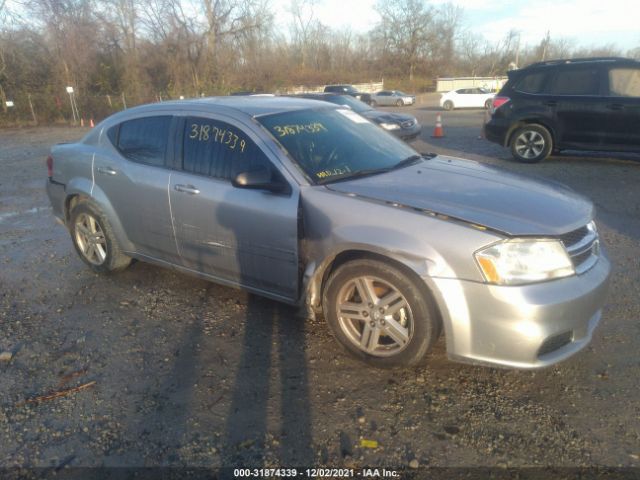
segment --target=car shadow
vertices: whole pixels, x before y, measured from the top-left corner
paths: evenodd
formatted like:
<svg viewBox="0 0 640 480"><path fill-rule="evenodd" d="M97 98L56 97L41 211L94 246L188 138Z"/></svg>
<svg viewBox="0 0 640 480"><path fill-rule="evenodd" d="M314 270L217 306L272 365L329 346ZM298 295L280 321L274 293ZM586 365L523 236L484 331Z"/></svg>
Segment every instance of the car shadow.
<svg viewBox="0 0 640 480"><path fill-rule="evenodd" d="M297 315L297 308L250 294L247 302L241 353L233 383L229 409L221 439L222 443L224 468L235 467L256 468L273 465L311 465L313 460L308 373L306 354L305 321ZM256 239L239 238L242 219L238 217L238 210L223 202L215 208L218 224L235 235L237 248L235 252L239 282L244 285L255 285L256 280L251 277L256 268L256 252L249 252L249 244Z"/></svg>

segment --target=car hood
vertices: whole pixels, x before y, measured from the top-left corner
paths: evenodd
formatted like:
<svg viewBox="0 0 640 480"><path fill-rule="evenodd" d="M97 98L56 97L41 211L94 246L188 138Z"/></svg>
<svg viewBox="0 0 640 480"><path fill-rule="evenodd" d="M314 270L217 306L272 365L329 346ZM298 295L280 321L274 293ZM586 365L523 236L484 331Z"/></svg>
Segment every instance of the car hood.
<svg viewBox="0 0 640 480"><path fill-rule="evenodd" d="M538 235L551 236L563 234L581 227L589 222L593 215L593 206L590 201L560 183L531 179L472 161L443 156L438 156L411 166L382 174L326 185L331 190L406 207L419 209L479 225L511 235Z"/></svg>
<svg viewBox="0 0 640 480"><path fill-rule="evenodd" d="M417 122L416 118L413 116L405 114L393 113L376 110L367 110L359 114L363 116L368 119L377 123L385 123L389 122L398 123L404 122L409 120L413 120Z"/></svg>

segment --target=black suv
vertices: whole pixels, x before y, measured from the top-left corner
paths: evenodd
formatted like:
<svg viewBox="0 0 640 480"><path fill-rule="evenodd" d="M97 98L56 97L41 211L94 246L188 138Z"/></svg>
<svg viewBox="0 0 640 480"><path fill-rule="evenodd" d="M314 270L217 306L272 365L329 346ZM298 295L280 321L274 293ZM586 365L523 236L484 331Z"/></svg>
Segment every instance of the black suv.
<svg viewBox="0 0 640 480"><path fill-rule="evenodd" d="M354 86L346 84L340 84L338 85L329 85L325 86L324 91L326 93L333 93L351 96L367 104L371 104L371 95L368 93L361 92L357 90Z"/></svg>
<svg viewBox="0 0 640 480"><path fill-rule="evenodd" d="M603 57L599 58L556 60L536 63L522 69L508 72L508 81L493 101L491 118L484 126L485 137L491 141L510 147L513 157L517 160L529 163L539 162L552 153L565 149L619 151L640 151L640 62L624 58Z"/></svg>

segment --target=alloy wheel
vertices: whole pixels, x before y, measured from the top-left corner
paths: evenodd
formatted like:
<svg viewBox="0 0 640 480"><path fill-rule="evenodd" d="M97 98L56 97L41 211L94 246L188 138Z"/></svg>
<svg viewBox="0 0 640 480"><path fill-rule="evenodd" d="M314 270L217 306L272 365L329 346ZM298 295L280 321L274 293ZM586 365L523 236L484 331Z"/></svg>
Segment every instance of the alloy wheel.
<svg viewBox="0 0 640 480"><path fill-rule="evenodd" d="M543 151L545 147L545 140L541 134L532 130L525 130L516 138L514 148L518 155L525 159L532 159L538 157Z"/></svg>
<svg viewBox="0 0 640 480"><path fill-rule="evenodd" d="M95 265L100 265L104 263L107 255L107 245L104 233L97 220L92 216L86 213L81 213L77 218L74 226L76 243L81 253L88 262Z"/></svg>
<svg viewBox="0 0 640 480"><path fill-rule="evenodd" d="M345 283L338 293L336 309L339 326L350 342L362 351L373 356L384 357L395 355L405 349L412 338L414 327L414 321L409 304L403 295L392 285L376 277L370 276L360 276Z"/></svg>

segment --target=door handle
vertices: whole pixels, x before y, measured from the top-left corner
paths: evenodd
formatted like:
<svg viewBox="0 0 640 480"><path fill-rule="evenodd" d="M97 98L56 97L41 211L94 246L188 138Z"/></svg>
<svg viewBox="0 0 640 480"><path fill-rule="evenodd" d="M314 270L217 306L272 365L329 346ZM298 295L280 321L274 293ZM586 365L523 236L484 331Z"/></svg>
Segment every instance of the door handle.
<svg viewBox="0 0 640 480"><path fill-rule="evenodd" d="M200 190L195 187L192 185L188 185L176 184L174 187L175 190L181 192L186 193L192 195L196 195L200 193Z"/></svg>
<svg viewBox="0 0 640 480"><path fill-rule="evenodd" d="M112 175L112 176L117 174L116 170L110 167L98 167L97 169L98 173L100 173L108 175Z"/></svg>
<svg viewBox="0 0 640 480"><path fill-rule="evenodd" d="M609 104L608 107L609 109L616 110L622 110L624 109L624 105L622 104Z"/></svg>
<svg viewBox="0 0 640 480"><path fill-rule="evenodd" d="M557 102L555 101L547 101L543 103L546 106L553 107L557 106Z"/></svg>

